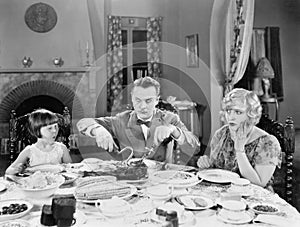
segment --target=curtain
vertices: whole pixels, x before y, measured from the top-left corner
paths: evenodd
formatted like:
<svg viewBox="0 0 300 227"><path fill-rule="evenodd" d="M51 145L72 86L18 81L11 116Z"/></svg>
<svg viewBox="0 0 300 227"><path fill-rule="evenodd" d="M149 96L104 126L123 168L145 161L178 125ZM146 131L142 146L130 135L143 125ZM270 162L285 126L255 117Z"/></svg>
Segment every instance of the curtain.
<svg viewBox="0 0 300 227"><path fill-rule="evenodd" d="M212 72L216 77L217 81L224 86L224 94L230 91L237 82L242 78L247 66L250 50L253 24L254 10L254 0L219 0L214 2L211 22L212 22L210 33L211 53L211 66Z"/></svg>
<svg viewBox="0 0 300 227"><path fill-rule="evenodd" d="M109 15L108 18L108 27L107 50L107 73L108 77L107 88L107 109L110 113L110 111L118 111L122 106L122 101L123 97L122 95L123 75L122 71L123 67L122 46L122 40L121 21L121 17Z"/></svg>
<svg viewBox="0 0 300 227"><path fill-rule="evenodd" d="M159 78L161 75L161 45L160 45L162 33L161 30L162 18L160 17L149 17L151 18L147 18L146 25L147 23L147 52L148 68L148 72L149 76L156 78Z"/></svg>

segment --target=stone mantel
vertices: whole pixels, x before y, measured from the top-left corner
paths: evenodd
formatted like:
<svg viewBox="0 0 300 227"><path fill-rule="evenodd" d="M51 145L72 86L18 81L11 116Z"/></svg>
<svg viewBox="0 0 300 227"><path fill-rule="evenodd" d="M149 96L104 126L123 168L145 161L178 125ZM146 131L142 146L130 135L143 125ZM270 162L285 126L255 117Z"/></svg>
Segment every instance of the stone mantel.
<svg viewBox="0 0 300 227"><path fill-rule="evenodd" d="M0 73L39 73L50 72L48 73L55 72L82 72L82 73L97 69L97 67L78 67L62 68L59 67L55 68L23 68L15 69L17 68L12 69L8 69L0 68Z"/></svg>

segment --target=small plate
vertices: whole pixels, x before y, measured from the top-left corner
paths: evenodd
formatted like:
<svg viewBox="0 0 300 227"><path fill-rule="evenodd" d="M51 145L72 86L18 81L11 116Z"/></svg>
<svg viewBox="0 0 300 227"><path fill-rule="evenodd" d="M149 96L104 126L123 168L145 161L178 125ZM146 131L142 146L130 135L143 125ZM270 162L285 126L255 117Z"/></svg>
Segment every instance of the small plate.
<svg viewBox="0 0 300 227"><path fill-rule="evenodd" d="M242 218L239 220L235 220L229 219L221 215L220 216L220 212L217 213L217 219L225 223L232 224L237 224L237 225L241 224L245 224L251 222L254 218L254 214L250 212L245 211L245 215L241 216Z"/></svg>
<svg viewBox="0 0 300 227"><path fill-rule="evenodd" d="M185 224L194 223L195 219L194 215L191 211L187 211L185 210L182 215L178 218L178 221L180 225ZM166 222L166 220L163 220L159 219L158 214L157 216L156 211L155 209L151 212L150 216L151 220L152 220L158 223L162 224Z"/></svg>
<svg viewBox="0 0 300 227"><path fill-rule="evenodd" d="M275 214L279 212L280 211L278 207L276 205L269 203L253 203L249 205L249 208L255 212L257 214Z"/></svg>
<svg viewBox="0 0 300 227"><path fill-rule="evenodd" d="M208 209L215 205L215 203L210 199L206 197L195 195L181 195L181 196L174 197L178 203L184 206L185 209L192 210L201 210ZM200 203L201 201L201 205Z"/></svg>
<svg viewBox="0 0 300 227"><path fill-rule="evenodd" d="M219 169L206 169L198 172L197 175L198 177L204 180L215 183L231 183L232 180L240 177L238 174L227 170Z"/></svg>
<svg viewBox="0 0 300 227"><path fill-rule="evenodd" d="M7 189L7 187L5 183L0 182L0 192L1 192Z"/></svg>
<svg viewBox="0 0 300 227"><path fill-rule="evenodd" d="M8 220L15 219L19 218L29 213L33 206L34 205L25 200L20 200L14 199L16 200L6 200L0 201L0 211L2 211L2 208L6 206L7 207L8 207L12 204L26 204L27 208L27 209L19 213L13 214L1 214L0 217L0 221L4 221Z"/></svg>

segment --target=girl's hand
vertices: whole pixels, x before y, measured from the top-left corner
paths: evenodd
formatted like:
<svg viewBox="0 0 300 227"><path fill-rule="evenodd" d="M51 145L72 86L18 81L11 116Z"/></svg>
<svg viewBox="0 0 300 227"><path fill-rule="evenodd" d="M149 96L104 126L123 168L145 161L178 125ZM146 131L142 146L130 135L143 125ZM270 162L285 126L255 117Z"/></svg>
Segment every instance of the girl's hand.
<svg viewBox="0 0 300 227"><path fill-rule="evenodd" d="M21 172L25 169L25 165L23 163L19 163L13 166L10 166L6 171L7 174L13 175L17 174Z"/></svg>
<svg viewBox="0 0 300 227"><path fill-rule="evenodd" d="M199 158L197 162L197 167L198 165L199 169L203 169L208 168L211 166L211 162L208 156L206 155L204 155L200 157Z"/></svg>
<svg viewBox="0 0 300 227"><path fill-rule="evenodd" d="M244 121L246 122L241 123L240 127L235 131L231 132L231 137L234 142L234 147L236 151L244 151L245 144L246 144L250 136L251 131L253 127L253 126L250 125L248 121Z"/></svg>

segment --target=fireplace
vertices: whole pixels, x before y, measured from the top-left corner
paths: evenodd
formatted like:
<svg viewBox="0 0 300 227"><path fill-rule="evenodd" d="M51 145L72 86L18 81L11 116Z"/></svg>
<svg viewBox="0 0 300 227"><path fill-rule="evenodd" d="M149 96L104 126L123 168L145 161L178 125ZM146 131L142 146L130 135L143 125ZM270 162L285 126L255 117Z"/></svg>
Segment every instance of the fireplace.
<svg viewBox="0 0 300 227"><path fill-rule="evenodd" d="M28 69L25 69L17 71L0 71L0 138L3 139L8 138L8 125L11 111L15 110L18 117L40 107L48 109L55 112L62 113L63 109L65 106L69 109L73 122L87 115L92 115L93 110L89 110L93 103L97 103L90 88L94 86L95 81L91 81L90 74L84 69L86 68L60 71L58 70L42 70L36 71Z"/></svg>

